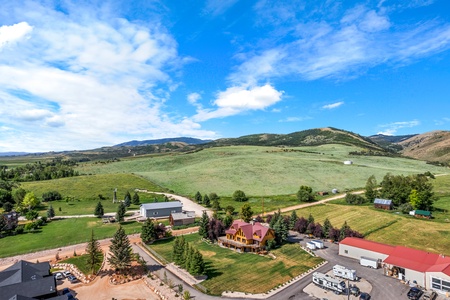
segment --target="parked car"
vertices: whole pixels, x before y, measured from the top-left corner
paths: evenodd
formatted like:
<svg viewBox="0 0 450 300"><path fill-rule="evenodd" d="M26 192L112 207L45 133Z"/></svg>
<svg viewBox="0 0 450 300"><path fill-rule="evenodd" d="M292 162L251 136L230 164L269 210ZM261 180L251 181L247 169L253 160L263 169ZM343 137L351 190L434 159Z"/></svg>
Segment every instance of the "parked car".
<svg viewBox="0 0 450 300"><path fill-rule="evenodd" d="M62 291L62 295L65 295L70 293L70 292L69 288L64 288Z"/></svg>
<svg viewBox="0 0 450 300"><path fill-rule="evenodd" d="M350 285L349 290L350 294L355 296L359 296L360 294L360 289L355 285L351 286Z"/></svg>
<svg viewBox="0 0 450 300"><path fill-rule="evenodd" d="M64 278L63 274L60 272L58 272L54 274L55 279L58 280L63 280Z"/></svg>
<svg viewBox="0 0 450 300"><path fill-rule="evenodd" d="M433 291L429 292L428 292L424 294L422 299L425 300L435 300L437 296L437 293Z"/></svg>
<svg viewBox="0 0 450 300"><path fill-rule="evenodd" d="M371 296L367 293L364 292L360 294L360 298L358 299L363 300L370 300L371 298Z"/></svg>
<svg viewBox="0 0 450 300"><path fill-rule="evenodd" d="M64 271L63 274L66 278L72 275L70 272L71 271Z"/></svg>
<svg viewBox="0 0 450 300"><path fill-rule="evenodd" d="M70 275L67 277L70 282L73 283L77 282L78 280L75 276L71 275Z"/></svg>
<svg viewBox="0 0 450 300"><path fill-rule="evenodd" d="M407 295L408 299L413 300L419 300L423 293L424 292L420 289L415 287L413 287L408 291Z"/></svg>

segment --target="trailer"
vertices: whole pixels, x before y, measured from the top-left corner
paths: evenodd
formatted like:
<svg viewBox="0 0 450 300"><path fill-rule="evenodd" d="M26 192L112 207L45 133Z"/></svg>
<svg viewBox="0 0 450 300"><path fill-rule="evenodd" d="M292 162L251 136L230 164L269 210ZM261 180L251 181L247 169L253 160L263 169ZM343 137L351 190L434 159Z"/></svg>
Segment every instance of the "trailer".
<svg viewBox="0 0 450 300"><path fill-rule="evenodd" d="M311 242L307 242L306 245L307 248L311 250L315 250L316 249L316 245L315 244Z"/></svg>
<svg viewBox="0 0 450 300"><path fill-rule="evenodd" d="M349 269L343 266L339 265L335 265L333 268L333 273L335 276L347 279L354 281L358 280L358 278L356 274L356 270Z"/></svg>
<svg viewBox="0 0 450 300"><path fill-rule="evenodd" d="M373 258L361 256L360 260L360 264L363 266L370 267L376 269L378 269L380 261L381 260Z"/></svg>
<svg viewBox="0 0 450 300"><path fill-rule="evenodd" d="M344 281L325 274L317 272L316 271L313 275L312 280L314 284L324 289L333 291L338 294L344 293L346 289L346 285Z"/></svg>
<svg viewBox="0 0 450 300"><path fill-rule="evenodd" d="M315 244L316 248L321 249L325 248L324 247L324 243L322 241L318 240L312 240L311 242Z"/></svg>

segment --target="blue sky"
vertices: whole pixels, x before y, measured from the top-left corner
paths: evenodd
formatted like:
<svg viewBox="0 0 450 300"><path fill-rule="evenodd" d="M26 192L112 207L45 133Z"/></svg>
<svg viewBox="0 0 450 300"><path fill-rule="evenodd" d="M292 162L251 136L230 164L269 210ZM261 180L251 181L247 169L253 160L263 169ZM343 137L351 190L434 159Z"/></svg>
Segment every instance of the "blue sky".
<svg viewBox="0 0 450 300"><path fill-rule="evenodd" d="M235 0L181 1L84 1L44 0L40 1L0 0L0 137L0 151L50 151L88 149L134 140L184 136L211 139L259 133L288 133L307 129L331 126L366 135L381 133L398 135L450 129L450 4L447 0L373 1L239 1Z"/></svg>

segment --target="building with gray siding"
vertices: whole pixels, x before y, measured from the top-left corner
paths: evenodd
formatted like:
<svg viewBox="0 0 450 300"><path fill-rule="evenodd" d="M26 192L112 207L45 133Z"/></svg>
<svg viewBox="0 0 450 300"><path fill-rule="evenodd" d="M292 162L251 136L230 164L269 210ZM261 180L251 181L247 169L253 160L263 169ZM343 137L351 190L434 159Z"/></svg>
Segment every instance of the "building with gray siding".
<svg viewBox="0 0 450 300"><path fill-rule="evenodd" d="M173 213L182 213L182 203L178 201L171 201L169 202L164 202L148 203L140 205L140 215L145 218L167 218Z"/></svg>

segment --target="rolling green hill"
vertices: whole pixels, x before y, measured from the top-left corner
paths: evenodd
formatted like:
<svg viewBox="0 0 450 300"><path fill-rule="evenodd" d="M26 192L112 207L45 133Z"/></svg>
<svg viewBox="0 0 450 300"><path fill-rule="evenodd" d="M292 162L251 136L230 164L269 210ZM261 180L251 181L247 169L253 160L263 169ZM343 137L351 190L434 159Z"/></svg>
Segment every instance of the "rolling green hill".
<svg viewBox="0 0 450 300"><path fill-rule="evenodd" d="M188 154L175 154L157 157L136 157L124 159L118 162L106 164L84 163L77 168L80 173L92 174L135 173L159 185L181 194L193 196L197 190L203 193L215 192L220 195L229 196L237 189L241 189L249 195L283 195L296 193L300 185L310 185L315 191L337 189L342 190L359 188L364 186L368 177L374 174L379 182L386 173L399 174L415 174L429 171L434 174L450 172L446 168L428 165L424 162L410 159L373 156L351 156L347 153L354 151L362 151L359 147L331 144L317 146L284 148L276 147L240 146L220 147L215 147ZM344 165L343 160L353 160L353 165Z"/></svg>
<svg viewBox="0 0 450 300"><path fill-rule="evenodd" d="M237 138L220 139L212 142L206 145L217 146L247 145L266 146L315 146L327 144L339 144L351 146L356 146L368 150L385 152L385 150L368 138L359 135L354 133L334 128L321 128L317 129L312 129L286 134L257 134L244 136Z"/></svg>

